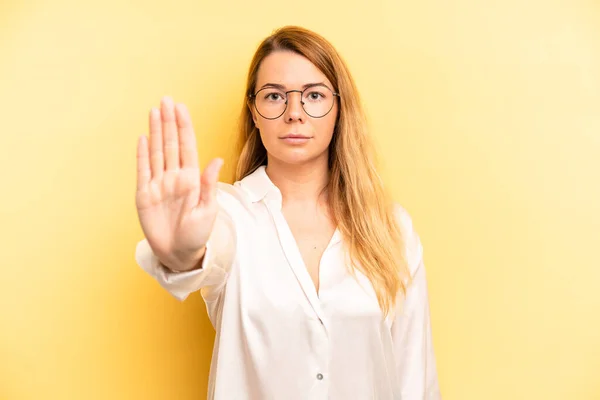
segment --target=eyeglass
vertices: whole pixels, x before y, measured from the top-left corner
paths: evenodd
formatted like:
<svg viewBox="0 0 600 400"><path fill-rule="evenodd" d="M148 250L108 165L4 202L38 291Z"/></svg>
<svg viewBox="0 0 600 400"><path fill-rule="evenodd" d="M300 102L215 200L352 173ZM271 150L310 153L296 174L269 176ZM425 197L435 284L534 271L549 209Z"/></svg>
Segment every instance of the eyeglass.
<svg viewBox="0 0 600 400"><path fill-rule="evenodd" d="M254 94L249 94L248 97L254 100L254 105L257 112L263 117L267 119L276 119L283 115L288 106L288 94L295 92L301 93L301 104L306 114L313 118L321 118L328 114L333 108L335 96L340 97L339 93L333 92L330 88L323 84L316 84L305 88L304 90L297 90L283 91L282 89L274 87L268 87L261 89Z"/></svg>

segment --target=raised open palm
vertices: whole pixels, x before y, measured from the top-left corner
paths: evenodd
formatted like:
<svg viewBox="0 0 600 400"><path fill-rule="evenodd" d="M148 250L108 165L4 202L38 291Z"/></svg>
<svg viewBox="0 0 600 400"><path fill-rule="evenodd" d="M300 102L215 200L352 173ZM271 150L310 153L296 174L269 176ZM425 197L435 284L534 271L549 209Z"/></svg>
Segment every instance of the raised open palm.
<svg viewBox="0 0 600 400"><path fill-rule="evenodd" d="M212 230L217 213L216 189L219 172L224 160L217 158L212 160L201 174L199 167L195 135L188 109L182 104L175 104L170 97L163 97L160 110L153 108L149 117L150 133L149 142L146 136L139 137L137 151L137 179L136 204L139 220L145 236L153 251L164 265L172 269L182 271L194 268L203 255L206 243Z"/></svg>

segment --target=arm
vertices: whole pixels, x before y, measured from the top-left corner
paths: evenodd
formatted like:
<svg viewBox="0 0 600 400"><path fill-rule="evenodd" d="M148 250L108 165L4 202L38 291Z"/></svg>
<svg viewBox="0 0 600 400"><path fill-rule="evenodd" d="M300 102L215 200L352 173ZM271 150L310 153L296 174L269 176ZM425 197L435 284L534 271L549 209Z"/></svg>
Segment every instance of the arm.
<svg viewBox="0 0 600 400"><path fill-rule="evenodd" d="M405 300L392 325L392 335L396 360L396 365L401 385L401 391L403 398L414 400L441 400L436 364L433 346L425 268L421 260L413 277L413 282L408 288Z"/></svg>
<svg viewBox="0 0 600 400"><path fill-rule="evenodd" d="M149 115L150 137L142 136L138 139L137 156L137 172L136 205L139 220L145 237L136 248L136 262L179 300L183 300L193 291L204 286L222 287L228 270L228 262L217 256L232 253L223 247L227 246L232 224L222 217L217 224L217 217L226 215L217 199L218 175L224 160L216 158L212 160L202 172L199 167L196 137L188 110L183 104L175 105L172 98L165 96L161 101L161 109L152 108Z"/></svg>
<svg viewBox="0 0 600 400"><path fill-rule="evenodd" d="M407 259L412 280L407 289L406 296L399 301L391 330L397 370L401 388L402 398L413 400L441 400L436 363L433 346L428 291L425 268L423 260L423 249L420 239L413 226L411 218L404 209L398 207L398 220L405 239Z"/></svg>
<svg viewBox="0 0 600 400"><path fill-rule="evenodd" d="M151 276L165 289L178 300L183 301L193 292L203 288L207 290L206 296L218 295L225 283L235 254L235 230L231 219L222 208L218 213L212 233L206 245L206 249L202 258L197 262L198 267L189 271L179 272L168 269L153 252L147 240L143 239L137 245L135 255L136 263Z"/></svg>

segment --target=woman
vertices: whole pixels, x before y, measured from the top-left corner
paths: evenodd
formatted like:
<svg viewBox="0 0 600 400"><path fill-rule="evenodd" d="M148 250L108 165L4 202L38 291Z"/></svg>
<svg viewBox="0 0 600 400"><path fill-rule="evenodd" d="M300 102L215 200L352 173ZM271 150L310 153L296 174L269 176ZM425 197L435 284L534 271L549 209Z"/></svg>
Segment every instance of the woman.
<svg viewBox="0 0 600 400"><path fill-rule="evenodd" d="M405 209L389 200L372 163L372 151L357 91L347 67L331 44L319 35L300 27L283 27L261 43L249 68L245 105L241 117L237 179L233 185L217 182L222 159L213 159L201 173L198 166L195 136L186 106L163 97L160 110L150 111L150 138L141 137L138 146L138 180L136 203L145 239L137 244L136 262L173 295L182 301L193 291L200 290L216 333L209 384L208 399L346 399L440 399L431 335L427 289L421 244Z"/></svg>

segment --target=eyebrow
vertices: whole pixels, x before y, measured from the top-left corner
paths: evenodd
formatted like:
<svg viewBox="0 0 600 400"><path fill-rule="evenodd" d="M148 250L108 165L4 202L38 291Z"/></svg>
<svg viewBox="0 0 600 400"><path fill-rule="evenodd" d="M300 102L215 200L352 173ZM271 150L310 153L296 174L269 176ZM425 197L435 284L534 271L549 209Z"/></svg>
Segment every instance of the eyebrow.
<svg viewBox="0 0 600 400"><path fill-rule="evenodd" d="M259 89L263 89L268 87L272 87L277 89L284 90L286 89L285 85L278 84L276 83L266 83ZM315 83L308 83L303 85L301 89L304 89L315 86L320 86L329 87L323 82L317 82Z"/></svg>

